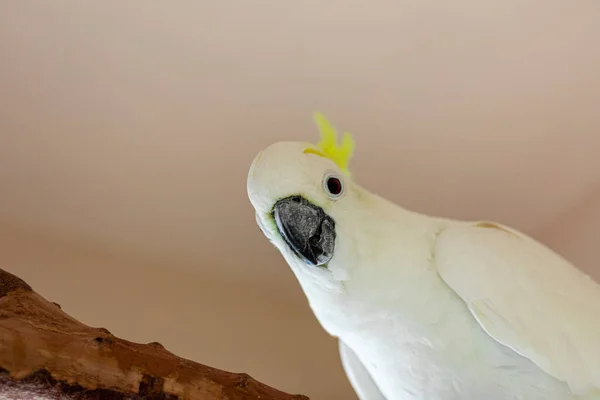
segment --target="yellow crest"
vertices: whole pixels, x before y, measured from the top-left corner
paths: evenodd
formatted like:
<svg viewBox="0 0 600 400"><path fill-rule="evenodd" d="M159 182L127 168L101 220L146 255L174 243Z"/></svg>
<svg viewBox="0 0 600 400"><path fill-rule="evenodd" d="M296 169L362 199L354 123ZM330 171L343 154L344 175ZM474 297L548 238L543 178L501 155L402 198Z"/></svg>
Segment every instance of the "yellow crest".
<svg viewBox="0 0 600 400"><path fill-rule="evenodd" d="M319 112L314 112L314 119L320 132L321 139L317 145L319 150L311 149L306 149L304 153L311 153L328 158L334 162L345 174L350 175L348 167L349 162L353 154L355 146L355 142L351 134L347 132L343 135L340 145L337 142L338 136L336 130L323 114Z"/></svg>

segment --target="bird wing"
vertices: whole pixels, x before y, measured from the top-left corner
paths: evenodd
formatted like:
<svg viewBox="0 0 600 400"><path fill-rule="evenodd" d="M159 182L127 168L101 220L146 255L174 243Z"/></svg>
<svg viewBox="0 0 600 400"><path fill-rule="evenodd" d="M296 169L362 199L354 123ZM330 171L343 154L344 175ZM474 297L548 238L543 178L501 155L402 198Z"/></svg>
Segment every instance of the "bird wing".
<svg viewBox="0 0 600 400"><path fill-rule="evenodd" d="M494 339L532 361L548 374L567 383L575 394L585 394L600 389L600 285L550 249L524 234L495 223L480 222L472 224L459 225L445 229L438 236L433 257L440 276L464 301L479 324Z"/></svg>

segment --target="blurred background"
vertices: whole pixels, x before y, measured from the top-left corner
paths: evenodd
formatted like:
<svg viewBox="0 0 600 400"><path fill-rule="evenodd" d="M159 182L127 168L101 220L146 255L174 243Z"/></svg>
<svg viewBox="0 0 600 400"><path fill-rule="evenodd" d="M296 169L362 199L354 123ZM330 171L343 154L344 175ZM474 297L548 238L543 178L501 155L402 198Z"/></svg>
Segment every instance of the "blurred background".
<svg viewBox="0 0 600 400"><path fill-rule="evenodd" d="M305 0L293 3L274 0L82 1L7 0L0 3L0 267L26 279L42 295L61 304L64 310L89 325L106 327L115 334L139 342L159 341L178 355L223 369L244 372L281 390L309 395L313 400L356 399L340 366L336 343L319 327L291 271L256 226L245 188L247 169L256 153L276 140L318 140L311 112L321 109L339 129L353 132L358 142L352 170L360 184L410 209L444 217L493 220L513 226L542 241L599 279L600 187L600 3L594 0L482 0Z"/></svg>

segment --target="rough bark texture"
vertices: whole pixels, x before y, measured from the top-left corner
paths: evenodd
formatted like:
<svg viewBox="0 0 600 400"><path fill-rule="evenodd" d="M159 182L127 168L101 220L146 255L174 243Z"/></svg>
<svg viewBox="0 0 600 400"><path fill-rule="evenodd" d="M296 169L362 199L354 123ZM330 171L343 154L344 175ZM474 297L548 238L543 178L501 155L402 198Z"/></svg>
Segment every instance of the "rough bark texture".
<svg viewBox="0 0 600 400"><path fill-rule="evenodd" d="M287 394L267 386L244 374L223 371L180 358L164 349L159 343L139 344L117 338L104 328L92 328L81 323L63 312L59 305L48 301L38 294L25 282L0 268L0 399L77 399L136 400L140 399L165 400L248 400L252 399L271 400L309 400L304 396Z"/></svg>

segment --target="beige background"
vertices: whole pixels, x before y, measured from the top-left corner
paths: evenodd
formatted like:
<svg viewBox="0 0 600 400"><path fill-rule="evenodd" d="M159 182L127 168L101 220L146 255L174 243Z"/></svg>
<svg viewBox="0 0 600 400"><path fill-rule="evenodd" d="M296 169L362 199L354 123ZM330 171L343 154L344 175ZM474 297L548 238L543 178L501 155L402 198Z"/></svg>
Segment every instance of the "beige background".
<svg viewBox="0 0 600 400"><path fill-rule="evenodd" d="M600 188L600 44L600 4L596 1L531 0L479 1L408 0L283 2L274 0L104 1L100 2L13 0L0 2L0 266L27 279L37 290L79 319L135 341L159 341L177 354L224 369L243 371L280 389L307 394L314 400L355 399L339 364L336 345L318 326L290 270L258 230L244 189L247 169L257 151L277 140L317 140L310 112L323 110L341 129L352 131L359 141L353 167L356 178L367 187L411 209L449 217L493 219L513 226L542 240L599 278Z"/></svg>

